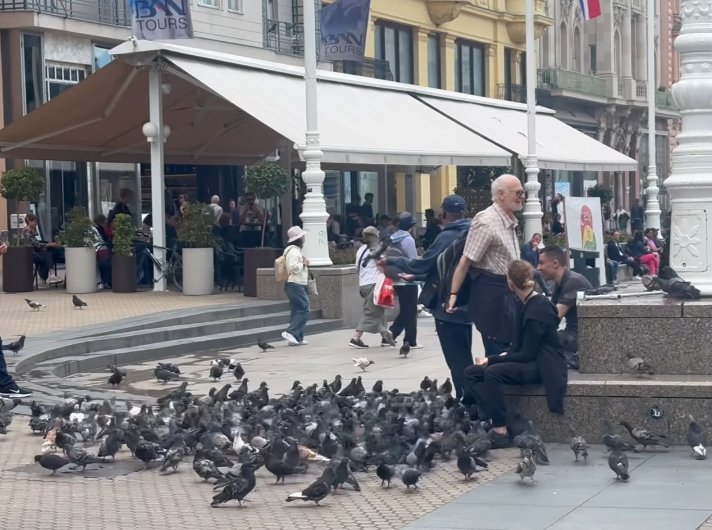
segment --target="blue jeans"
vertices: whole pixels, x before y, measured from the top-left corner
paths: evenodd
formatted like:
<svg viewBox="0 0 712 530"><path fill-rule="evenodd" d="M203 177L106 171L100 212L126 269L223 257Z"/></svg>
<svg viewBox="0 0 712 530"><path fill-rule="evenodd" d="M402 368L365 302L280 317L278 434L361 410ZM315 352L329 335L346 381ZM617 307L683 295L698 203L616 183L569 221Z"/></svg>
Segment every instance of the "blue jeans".
<svg viewBox="0 0 712 530"><path fill-rule="evenodd" d="M610 283L617 281L617 277L619 268L619 263L613 260L607 259L606 262L606 267L610 276Z"/></svg>
<svg viewBox="0 0 712 530"><path fill-rule="evenodd" d="M8 371L6 362L2 348L2 340L0 337L0 389L5 390L16 387L16 383L9 374Z"/></svg>
<svg viewBox="0 0 712 530"><path fill-rule="evenodd" d="M298 284L293 282L287 282L285 285L285 291L289 300L291 308L290 322L287 330L297 341L301 342L304 338L304 331L309 317L310 307L307 285Z"/></svg>

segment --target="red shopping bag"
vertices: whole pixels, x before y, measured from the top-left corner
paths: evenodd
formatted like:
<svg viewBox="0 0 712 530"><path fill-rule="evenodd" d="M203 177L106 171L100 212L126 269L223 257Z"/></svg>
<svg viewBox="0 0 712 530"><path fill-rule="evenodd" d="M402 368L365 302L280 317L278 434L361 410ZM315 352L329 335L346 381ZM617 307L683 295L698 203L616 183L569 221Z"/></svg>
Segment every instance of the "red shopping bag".
<svg viewBox="0 0 712 530"><path fill-rule="evenodd" d="M383 274L380 273L374 291L374 303L379 306L390 308L394 308L395 297L394 293L393 282Z"/></svg>

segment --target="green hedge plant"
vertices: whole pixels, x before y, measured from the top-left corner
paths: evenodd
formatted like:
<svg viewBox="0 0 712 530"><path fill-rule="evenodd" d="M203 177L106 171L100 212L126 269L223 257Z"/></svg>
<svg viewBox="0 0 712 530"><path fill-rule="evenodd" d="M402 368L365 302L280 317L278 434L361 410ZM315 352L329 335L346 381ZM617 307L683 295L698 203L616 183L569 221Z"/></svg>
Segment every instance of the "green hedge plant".
<svg viewBox="0 0 712 530"><path fill-rule="evenodd" d="M83 206L77 206L69 211L60 235L61 242L69 248L94 248L96 243L96 233L91 220L86 210Z"/></svg>
<svg viewBox="0 0 712 530"><path fill-rule="evenodd" d="M133 220L131 216L127 214L117 214L113 221L113 254L119 256L133 256L133 246L136 230L133 224Z"/></svg>
<svg viewBox="0 0 712 530"><path fill-rule="evenodd" d="M253 193L259 198L264 200L280 198L289 191L292 185L292 180L288 172L278 164L274 162L265 162L265 163L247 168L243 179L247 190ZM264 242L267 216L265 215L263 221L261 247L264 247Z"/></svg>
<svg viewBox="0 0 712 530"><path fill-rule="evenodd" d="M213 230L215 223L215 218L213 212L206 204L200 203L194 203L187 205L184 209L184 215L176 226L178 239L185 248L217 248L219 241Z"/></svg>
<svg viewBox="0 0 712 530"><path fill-rule="evenodd" d="M23 168L11 169L3 173L0 182L0 195L8 201L14 203L15 212L19 213L19 203L23 201L32 202L37 202L45 186L45 180L42 174L35 169L25 165ZM20 247L23 243L19 239L19 229L16 234L15 244Z"/></svg>

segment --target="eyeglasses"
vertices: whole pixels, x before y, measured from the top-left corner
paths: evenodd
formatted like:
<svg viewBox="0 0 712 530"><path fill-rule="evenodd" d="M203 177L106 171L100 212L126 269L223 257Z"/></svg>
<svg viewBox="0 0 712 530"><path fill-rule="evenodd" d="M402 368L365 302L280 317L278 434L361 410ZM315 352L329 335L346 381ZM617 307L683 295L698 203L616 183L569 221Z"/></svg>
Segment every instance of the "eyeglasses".
<svg viewBox="0 0 712 530"><path fill-rule="evenodd" d="M525 190L521 189L517 190L504 190L502 191L514 193L516 196L517 197L521 197L525 194Z"/></svg>

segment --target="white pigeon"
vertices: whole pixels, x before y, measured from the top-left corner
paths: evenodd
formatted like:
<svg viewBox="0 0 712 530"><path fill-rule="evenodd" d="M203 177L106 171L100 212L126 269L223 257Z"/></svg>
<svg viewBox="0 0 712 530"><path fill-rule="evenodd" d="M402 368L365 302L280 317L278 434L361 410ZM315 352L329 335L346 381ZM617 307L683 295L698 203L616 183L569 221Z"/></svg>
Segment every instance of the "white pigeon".
<svg viewBox="0 0 712 530"><path fill-rule="evenodd" d="M38 302L28 299L24 299L27 303L32 309L34 311L36 310L40 312L41 308L46 308L46 305L44 305Z"/></svg>
<svg viewBox="0 0 712 530"><path fill-rule="evenodd" d="M360 368L365 372L367 368L371 365L375 364L375 362L366 358L367 357L364 357L360 358L352 358L352 362L354 363L354 367L356 367Z"/></svg>

